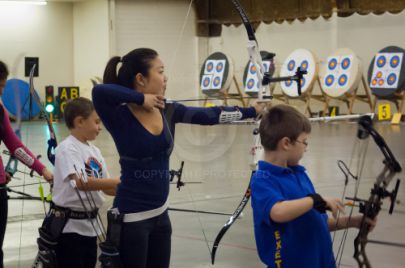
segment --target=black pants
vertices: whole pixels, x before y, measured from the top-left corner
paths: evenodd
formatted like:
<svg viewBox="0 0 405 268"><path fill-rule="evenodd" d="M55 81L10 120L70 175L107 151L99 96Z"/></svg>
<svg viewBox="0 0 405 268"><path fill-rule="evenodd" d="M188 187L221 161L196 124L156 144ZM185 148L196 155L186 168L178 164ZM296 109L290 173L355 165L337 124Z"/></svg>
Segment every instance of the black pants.
<svg viewBox="0 0 405 268"><path fill-rule="evenodd" d="M2 184L0 184L0 268L4 268L3 259L3 252L2 247L6 229L8 212L8 201L7 192L5 188L2 188L6 186Z"/></svg>
<svg viewBox="0 0 405 268"><path fill-rule="evenodd" d="M142 221L136 222L124 223L121 231L120 252L122 262L124 268L168 268L170 263L171 241L171 237L172 229L170 220L167 211L158 217L157 217Z"/></svg>
<svg viewBox="0 0 405 268"><path fill-rule="evenodd" d="M97 254L97 237L90 237L84 236L74 233L64 233L59 237L56 252L58 268L93 268L96 266Z"/></svg>

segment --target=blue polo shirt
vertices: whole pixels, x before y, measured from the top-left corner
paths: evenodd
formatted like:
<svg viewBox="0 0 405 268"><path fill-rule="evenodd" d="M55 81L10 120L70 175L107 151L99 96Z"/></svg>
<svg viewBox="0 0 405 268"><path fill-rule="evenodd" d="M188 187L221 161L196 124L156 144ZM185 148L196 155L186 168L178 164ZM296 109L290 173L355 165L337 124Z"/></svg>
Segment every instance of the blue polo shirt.
<svg viewBox="0 0 405 268"><path fill-rule="evenodd" d="M315 193L315 189L305 171L304 167L299 165L286 168L274 165L264 161L259 161L258 166L258 170L253 177L251 182L252 196L252 202L255 236L259 257L268 267L275 268L291 268L302 267L315 268L336 268L333 252L331 238L327 222L327 214L322 214L313 209L301 216L287 223L275 223L270 218L270 212L274 204L281 201L299 199L307 196L308 194Z"/></svg>

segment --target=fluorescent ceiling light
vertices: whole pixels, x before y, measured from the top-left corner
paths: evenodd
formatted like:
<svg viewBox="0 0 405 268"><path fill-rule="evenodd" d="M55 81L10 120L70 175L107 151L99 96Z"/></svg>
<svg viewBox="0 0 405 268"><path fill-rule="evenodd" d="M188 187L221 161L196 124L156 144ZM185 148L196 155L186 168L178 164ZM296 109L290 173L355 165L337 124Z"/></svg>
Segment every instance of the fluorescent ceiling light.
<svg viewBox="0 0 405 268"><path fill-rule="evenodd" d="M47 1L37 0L20 0L22 1L16 0L15 1L9 0L0 0L0 5L47 5Z"/></svg>

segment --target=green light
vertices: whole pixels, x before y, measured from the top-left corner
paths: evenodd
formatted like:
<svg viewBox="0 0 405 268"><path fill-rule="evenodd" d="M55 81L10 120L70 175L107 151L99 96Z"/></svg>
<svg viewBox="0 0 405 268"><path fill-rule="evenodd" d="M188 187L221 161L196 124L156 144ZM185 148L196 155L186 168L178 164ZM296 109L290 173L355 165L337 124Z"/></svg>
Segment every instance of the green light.
<svg viewBox="0 0 405 268"><path fill-rule="evenodd" d="M45 110L49 113L52 113L54 110L54 105L52 104L48 104L45 106Z"/></svg>

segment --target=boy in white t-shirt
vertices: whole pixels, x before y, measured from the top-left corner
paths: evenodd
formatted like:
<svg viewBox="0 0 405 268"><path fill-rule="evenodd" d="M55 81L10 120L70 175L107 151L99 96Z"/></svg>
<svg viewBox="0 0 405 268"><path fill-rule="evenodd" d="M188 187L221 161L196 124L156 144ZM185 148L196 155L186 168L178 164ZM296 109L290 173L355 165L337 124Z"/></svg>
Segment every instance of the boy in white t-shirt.
<svg viewBox="0 0 405 268"><path fill-rule="evenodd" d="M99 149L88 141L95 140L101 129L101 122L90 100L81 97L68 102L65 107L64 114L65 122L71 134L57 147L54 174L53 202L57 206L70 209L72 212L61 234L58 238L58 244L56 250L56 257L59 268L70 267L81 268L88 268L95 267L97 258L97 239L104 231L101 223L97 218L98 209L102 206L104 199L103 192L109 195L115 195L115 189L119 182L119 178L110 178L104 160Z"/></svg>

